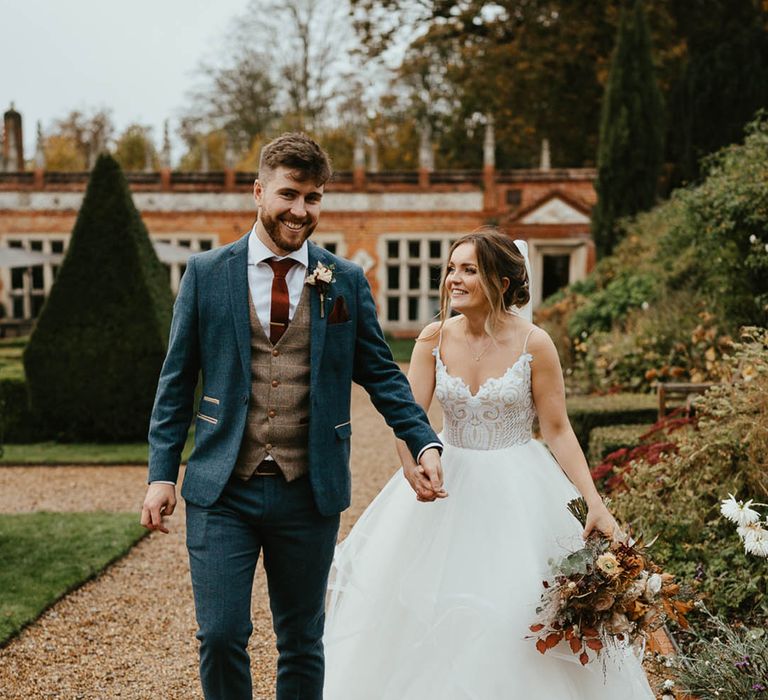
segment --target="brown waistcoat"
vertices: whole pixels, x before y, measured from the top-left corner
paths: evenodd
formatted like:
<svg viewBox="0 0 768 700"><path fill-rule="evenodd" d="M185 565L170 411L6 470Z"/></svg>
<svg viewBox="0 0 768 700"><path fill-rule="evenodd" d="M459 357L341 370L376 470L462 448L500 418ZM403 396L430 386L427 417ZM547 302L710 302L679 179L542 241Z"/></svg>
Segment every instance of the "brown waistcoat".
<svg viewBox="0 0 768 700"><path fill-rule="evenodd" d="M291 322L283 335L274 347L266 336L249 294L251 337L251 398L247 414L246 427L234 471L235 475L245 480L251 477L255 469L268 454L273 457L288 482L307 473L309 414L310 371L310 318L309 287L305 286Z"/></svg>

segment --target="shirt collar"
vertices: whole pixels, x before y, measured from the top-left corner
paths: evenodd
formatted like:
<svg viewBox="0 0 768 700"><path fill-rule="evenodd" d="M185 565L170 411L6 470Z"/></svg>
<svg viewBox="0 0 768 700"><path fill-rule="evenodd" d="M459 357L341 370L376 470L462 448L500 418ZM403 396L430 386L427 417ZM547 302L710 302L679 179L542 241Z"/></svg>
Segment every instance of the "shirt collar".
<svg viewBox="0 0 768 700"><path fill-rule="evenodd" d="M300 249L294 251L283 257L277 256L261 241L256 233L256 225L254 225L248 239L248 264L256 265L269 259L273 258L282 259L287 258L294 259L306 269L309 263L308 257L308 244L305 240Z"/></svg>

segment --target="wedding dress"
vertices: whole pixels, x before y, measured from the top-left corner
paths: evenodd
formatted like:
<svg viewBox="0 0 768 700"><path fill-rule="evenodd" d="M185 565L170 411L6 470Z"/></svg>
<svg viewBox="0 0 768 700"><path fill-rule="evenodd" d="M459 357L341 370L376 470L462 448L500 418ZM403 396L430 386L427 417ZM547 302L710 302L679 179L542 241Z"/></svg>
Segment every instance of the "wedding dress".
<svg viewBox="0 0 768 700"><path fill-rule="evenodd" d="M630 651L583 667L568 650L554 649L541 656L528 636L551 560L580 547L582 529L565 504L579 494L543 444L531 438L535 412L531 392L531 365L536 359L525 350L501 377L488 379L474 395L461 378L449 374L437 346L436 351L436 394L444 413L442 464L448 498L431 503L420 503L400 472L396 473L361 517L347 538L337 547L329 586L325 637L326 669L324 700L629 700L654 697L638 659Z"/></svg>

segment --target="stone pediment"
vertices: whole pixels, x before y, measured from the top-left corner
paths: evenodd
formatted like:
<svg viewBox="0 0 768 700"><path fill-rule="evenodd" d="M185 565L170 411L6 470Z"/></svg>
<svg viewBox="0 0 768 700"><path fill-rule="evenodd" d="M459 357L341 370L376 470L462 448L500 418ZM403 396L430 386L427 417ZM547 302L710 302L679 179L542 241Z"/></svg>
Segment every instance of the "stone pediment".
<svg viewBox="0 0 768 700"><path fill-rule="evenodd" d="M519 223L532 225L590 224L590 218L582 209L560 196L556 195L534 205L517 219Z"/></svg>

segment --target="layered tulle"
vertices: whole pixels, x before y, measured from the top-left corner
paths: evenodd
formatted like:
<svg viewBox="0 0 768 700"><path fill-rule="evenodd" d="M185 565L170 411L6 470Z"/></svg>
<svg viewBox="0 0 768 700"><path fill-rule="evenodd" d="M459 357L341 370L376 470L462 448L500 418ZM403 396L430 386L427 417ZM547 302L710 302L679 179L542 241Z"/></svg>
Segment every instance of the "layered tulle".
<svg viewBox="0 0 768 700"><path fill-rule="evenodd" d="M498 450L472 450L446 445L443 460L448 499L429 504L419 503L401 473L396 474L365 512L345 541L338 546L331 573L326 624L326 700L442 700L577 699L581 700L653 698L640 663L628 652L624 658L582 667L569 653L539 655L528 635L551 558L559 558L580 545L581 527L565 507L578 493L541 443L533 441Z"/></svg>

